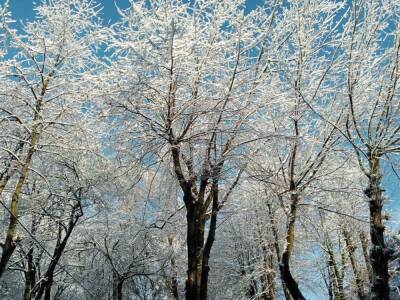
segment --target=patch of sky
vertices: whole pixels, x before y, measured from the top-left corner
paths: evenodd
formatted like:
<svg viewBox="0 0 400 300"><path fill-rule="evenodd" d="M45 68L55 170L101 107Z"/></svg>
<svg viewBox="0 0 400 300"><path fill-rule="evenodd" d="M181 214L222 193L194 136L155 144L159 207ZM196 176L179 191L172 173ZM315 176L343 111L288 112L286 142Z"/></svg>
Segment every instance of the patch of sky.
<svg viewBox="0 0 400 300"><path fill-rule="evenodd" d="M383 173L388 176L383 176L382 184L385 190L387 212L389 213L389 219L387 223L390 229L394 232L398 232L400 229L400 197L398 189L399 189L400 181L398 163L399 165L399 159L395 155L391 155L388 159L384 160L383 167Z"/></svg>

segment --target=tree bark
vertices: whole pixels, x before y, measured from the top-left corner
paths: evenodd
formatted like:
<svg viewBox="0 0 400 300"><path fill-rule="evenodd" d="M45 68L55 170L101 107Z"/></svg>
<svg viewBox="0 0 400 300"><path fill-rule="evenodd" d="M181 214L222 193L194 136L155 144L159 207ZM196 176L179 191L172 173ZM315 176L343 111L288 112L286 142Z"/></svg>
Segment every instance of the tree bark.
<svg viewBox="0 0 400 300"><path fill-rule="evenodd" d="M24 161L21 172L16 184L11 200L11 206L9 211L10 217L10 221L7 229L5 242L2 246L2 255L0 261L0 278L1 278L12 255L16 247L16 228L18 221L18 208L20 196L22 189L29 174L31 163L33 156L36 151L36 146L40 137L40 130L41 124L37 122L41 119L40 113L43 102L43 97L47 89L50 78L55 74L53 72L48 79L44 80L40 96L36 102L33 119L33 124L31 130L28 152ZM1 194L10 178L11 174L9 174L0 183L0 194ZM22 150L23 144L21 144L16 148Z"/></svg>
<svg viewBox="0 0 400 300"><path fill-rule="evenodd" d="M177 269L176 265L175 258L173 255L170 260L171 266L171 272L172 274L168 284L170 287L172 295L175 300L179 300L178 286L177 275ZM173 238L172 236L168 236L168 241L169 245L173 250Z"/></svg>
<svg viewBox="0 0 400 300"><path fill-rule="evenodd" d="M371 300L386 300L390 299L389 294L389 284L388 263L390 256L390 252L386 245L384 238L384 233L385 227L383 223L382 211L384 199L381 187L381 182L380 157L371 155L370 158L370 164L369 185L365 192L369 199L370 221L370 230L371 246L369 255L372 269Z"/></svg>
<svg viewBox="0 0 400 300"><path fill-rule="evenodd" d="M330 259L328 257L327 263L328 283L326 280L324 275L323 275L328 291L329 300L334 300L334 285L335 283L333 273L331 269L332 268Z"/></svg>
<svg viewBox="0 0 400 300"><path fill-rule="evenodd" d="M204 246L202 268L202 272L201 289L200 298L203 300L207 300L208 288L208 277L210 269L209 265L209 261L211 249L213 244L215 240L215 236L217 224L217 217L219 206L219 190L218 181L215 179L211 187L212 207L210 223L206 242Z"/></svg>
<svg viewBox="0 0 400 300"><path fill-rule="evenodd" d="M31 293L36 283L36 267L34 261L33 262L34 244L32 240L30 243L30 248L27 254L27 268L25 272L25 281L24 296L24 300L30 300L31 298ZM36 236L35 235L37 228L38 222L34 214L32 217L31 232L32 236Z"/></svg>
<svg viewBox="0 0 400 300"><path fill-rule="evenodd" d="M198 191L195 185L195 178L198 177L194 174L190 160L186 160L186 166L190 175L190 179L186 180L182 170L180 152L179 146L170 127L171 123L168 122L169 139L175 174L178 180L183 193L183 199L186 208L187 228L187 239L188 265L185 296L187 300L198 300L207 298L207 286L209 269L208 262L211 250L215 237L217 214L219 209L218 194L218 180L224 161L223 159L217 164L211 167L213 176L210 175L210 171L206 168L201 176ZM205 226L208 207L212 203L211 219L206 244L205 243ZM212 178L210 193L206 197L206 190L210 185L209 180Z"/></svg>
<svg viewBox="0 0 400 300"><path fill-rule="evenodd" d="M10 157L4 171L0 174L0 195L1 195L4 189L11 178L15 173L17 168L13 167L13 164L18 161L17 160L16 156L12 155L10 155ZM24 147L25 143L23 140L16 145L14 152L17 155L21 153Z"/></svg>
<svg viewBox="0 0 400 300"><path fill-rule="evenodd" d="M35 285L36 268L35 267L33 260L33 247L28 251L27 258L27 269L25 273L25 284L23 300L30 300L31 298L31 293L32 289Z"/></svg>
<svg viewBox="0 0 400 300"><path fill-rule="evenodd" d="M205 221L201 213L202 209L197 202L190 201L185 203L190 203L187 207L187 235L188 265L186 285L186 300L201 300L201 284L202 280L203 258L204 232Z"/></svg>
<svg viewBox="0 0 400 300"><path fill-rule="evenodd" d="M6 238L4 243L2 246L2 255L0 261L0 278L1 278L12 255L16 247L17 240L16 233L16 229L18 222L18 208L20 196L24 185L29 173L29 169L31 164L32 158L36 150L35 148L39 138L39 135L37 125L34 125L32 131L29 149L18 180L11 199L11 204L9 213L10 215L10 219L6 234Z"/></svg>
<svg viewBox="0 0 400 300"><path fill-rule="evenodd" d="M124 280L118 276L118 274L113 273L113 300L122 300L122 296L123 296L122 292Z"/></svg>
<svg viewBox="0 0 400 300"><path fill-rule="evenodd" d="M368 250L368 246L369 242L367 237L363 231L361 231L359 235L361 243L363 254L364 259L365 263L368 273L368 278L371 285L372 283L372 269L371 264L369 258Z"/></svg>
<svg viewBox="0 0 400 300"><path fill-rule="evenodd" d="M286 287L289 291L294 300L300 300L305 299L300 290L296 281L293 277L290 268L290 258L293 251L294 246L295 234L295 224L298 204L299 200L299 196L294 191L291 195L291 206L290 210L289 221L287 229L286 242L286 246L283 252L279 267L281 276L284 282Z"/></svg>
<svg viewBox="0 0 400 300"><path fill-rule="evenodd" d="M272 211L271 203L267 203L268 212L272 231L274 239L274 246L278 263L279 264L281 259L281 255L280 251L279 240L278 230L275 223L274 215ZM290 293L287 288L284 280L283 279L282 275L281 274L282 287L284 294L286 300L292 300Z"/></svg>

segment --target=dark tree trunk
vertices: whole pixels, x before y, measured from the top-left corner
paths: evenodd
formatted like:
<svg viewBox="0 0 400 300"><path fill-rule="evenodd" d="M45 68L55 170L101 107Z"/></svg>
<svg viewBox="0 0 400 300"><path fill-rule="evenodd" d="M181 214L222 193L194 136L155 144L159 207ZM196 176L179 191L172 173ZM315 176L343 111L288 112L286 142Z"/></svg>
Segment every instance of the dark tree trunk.
<svg viewBox="0 0 400 300"><path fill-rule="evenodd" d="M323 277L325 281L328 291L329 300L334 300L334 299L335 279L333 274L331 261L328 257L327 264L327 268L328 278L328 282L325 278L325 276Z"/></svg>
<svg viewBox="0 0 400 300"><path fill-rule="evenodd" d="M186 166L190 175L190 179L185 179L181 164L181 156L179 146L176 140L171 127L171 121L169 120L167 126L168 127L169 139L175 174L178 180L183 193L183 200L185 204L187 215L187 239L188 265L185 296L187 300L198 300L207 298L207 285L209 268L208 263L210 252L215 236L217 212L218 212L218 179L225 160L220 160L217 164L211 167L213 176L211 176L210 171L206 168L201 176L198 189L195 187L196 177L191 160L185 160ZM212 208L209 234L205 245L205 224L210 201L212 201ZM207 186L208 188L212 177L211 190L208 196L206 196ZM214 139L213 137L210 142L210 151ZM230 145L226 143L226 147ZM227 151L227 147L223 152Z"/></svg>
<svg viewBox="0 0 400 300"><path fill-rule="evenodd" d="M369 184L368 188L365 192L369 198L370 220L370 236L371 240L370 259L372 271L371 300L386 300L390 299L389 294L389 284L388 263L390 256L390 252L386 245L384 238L384 233L385 227L383 223L382 211L384 199L381 187L380 161L380 157L376 157L372 156L370 160L370 165Z"/></svg>
<svg viewBox="0 0 400 300"><path fill-rule="evenodd" d="M0 279L6 269L8 262L10 259L16 247L16 241L13 241L13 236L8 234L7 235L6 240L4 244L2 246L2 254L0 262Z"/></svg>
<svg viewBox="0 0 400 300"><path fill-rule="evenodd" d="M332 300L336 300L335 297L335 291L337 287L336 281L335 281L336 279L334 275L334 273L331 268L332 268L331 262L332 261L328 260L328 272L329 282L328 291L329 299Z"/></svg>
<svg viewBox="0 0 400 300"><path fill-rule="evenodd" d="M267 203L268 212L272 231L274 239L274 246L278 263L279 264L280 264L281 256L279 243L279 239L278 230L275 223L274 215L272 211L271 203ZM283 279L282 274L281 276L282 288L284 293L285 299L288 300L292 300L290 293L287 288L284 280Z"/></svg>
<svg viewBox="0 0 400 300"><path fill-rule="evenodd" d="M122 290L124 281L120 281L122 282L119 282L117 286L118 298L116 299L121 300L123 299L122 296Z"/></svg>
<svg viewBox="0 0 400 300"><path fill-rule="evenodd" d="M24 300L29 300L31 297L31 293L32 289L35 285L36 268L35 267L33 260L33 248L32 248L28 251L27 258L27 269L25 273L25 281L24 296Z"/></svg>
<svg viewBox="0 0 400 300"><path fill-rule="evenodd" d="M31 293L33 288L34 288L36 281L36 268L35 264L33 260L34 248L34 243L32 240L30 243L30 248L28 252L26 257L27 261L27 268L25 272L25 277L24 300L30 300L31 298ZM37 228L38 222L35 215L32 216L31 231L31 236L35 236Z"/></svg>
<svg viewBox="0 0 400 300"><path fill-rule="evenodd" d="M45 291L44 300L51 300L51 292L53 284L53 277L51 281L48 285L47 284Z"/></svg>
<svg viewBox="0 0 400 300"><path fill-rule="evenodd" d="M286 263L281 263L280 267L280 271L282 278L285 283L285 286L288 290L293 299L298 300L306 299L304 297L300 291L297 283L293 277L290 270L289 265L285 264ZM285 252L282 257L284 261L285 259Z"/></svg>
<svg viewBox="0 0 400 300"><path fill-rule="evenodd" d="M247 295L249 299L254 299L257 293L257 284L254 279L252 279L246 291L246 295ZM246 271L245 270L245 265L248 265L248 263L245 263L243 258L243 262L241 264L240 262L241 274L242 277L246 277L247 275Z"/></svg>
<svg viewBox="0 0 400 300"><path fill-rule="evenodd" d="M345 270L346 264L347 266L346 259L346 253L345 249L340 249L341 251L340 255L341 259L341 264L340 268L337 269L338 275L338 288L339 294L342 299L346 299L345 294L344 286ZM339 267L339 265L337 262L337 266Z"/></svg>
<svg viewBox="0 0 400 300"><path fill-rule="evenodd" d="M211 249L213 244L215 240L215 236L217 224L217 215L219 207L219 190L218 183L215 179L211 188L212 203L212 207L211 216L208 234L203 253L202 272L201 286L200 299L205 300L207 299L208 287L208 277L210 269L209 265L209 261Z"/></svg>
<svg viewBox="0 0 400 300"><path fill-rule="evenodd" d="M187 237L188 259L188 265L186 285L186 300L201 300L201 284L202 280L203 258L204 232L205 222L202 212L202 207L200 207L198 202L189 201L185 203L190 203L187 207Z"/></svg>
<svg viewBox="0 0 400 300"><path fill-rule="evenodd" d="M281 276L284 283L294 300L298 300L305 299L300 290L296 281L293 277L290 268L290 258L293 250L295 237L295 225L299 196L294 191L291 195L291 206L290 210L289 221L287 229L286 242L286 246L282 254L282 257L279 266Z"/></svg>
<svg viewBox="0 0 400 300"><path fill-rule="evenodd" d="M113 274L113 300L122 300L123 298L123 292L122 294L123 288L124 280L118 275L114 273Z"/></svg>

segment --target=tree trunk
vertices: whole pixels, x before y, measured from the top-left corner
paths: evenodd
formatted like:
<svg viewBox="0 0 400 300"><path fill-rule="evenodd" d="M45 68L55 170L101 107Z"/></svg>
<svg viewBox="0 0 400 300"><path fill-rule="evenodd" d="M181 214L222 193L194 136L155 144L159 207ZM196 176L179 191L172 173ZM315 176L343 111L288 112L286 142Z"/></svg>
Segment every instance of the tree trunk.
<svg viewBox="0 0 400 300"><path fill-rule="evenodd" d="M326 239L325 243L326 249L327 247L329 272L330 282L332 292L333 299L338 300L344 300L345 298L344 294L343 279L343 275L339 270L338 264L335 257L334 253L333 253L331 244L330 240Z"/></svg>
<svg viewBox="0 0 400 300"><path fill-rule="evenodd" d="M370 220L370 236L372 245L370 249L370 259L372 271L371 300L385 300L389 299L389 284L388 263L390 256L390 252L386 245L384 238L384 233L385 227L383 223L382 211L384 198L381 187L380 161L380 157L371 156L370 163L369 185L365 193L369 198Z"/></svg>
<svg viewBox="0 0 400 300"><path fill-rule="evenodd" d="M274 268L274 257L272 252L266 245L262 230L261 229L261 223L257 220L256 222L258 237L262 251L263 269L261 274L260 279L262 290L262 294L260 299L265 300L272 300L276 299L275 273ZM257 215L257 208L255 212Z"/></svg>
<svg viewBox="0 0 400 300"><path fill-rule="evenodd" d="M51 291L52 286L54 281L54 272L57 265L64 251L67 244L69 238L78 220L81 215L76 215L75 210L81 205L79 204L74 206L70 216L66 230L65 236L63 238L62 235L63 228L62 224L59 224L59 229L58 233L56 246L53 253L52 258L43 279L38 287L38 291L35 297L35 300L40 300L44 292L46 300L50 299Z"/></svg>
<svg viewBox="0 0 400 300"><path fill-rule="evenodd" d="M27 177L29 173L29 169L35 149L37 143L39 138L39 134L35 125L32 130L29 149L18 180L14 191L11 200L11 205L9 213L10 215L10 219L6 234L6 239L2 247L2 255L0 261L0 278L1 278L12 255L16 247L17 240L16 233L16 229L18 222L18 208L20 196Z"/></svg>
<svg viewBox="0 0 400 300"><path fill-rule="evenodd" d="M122 300L122 296L123 296L122 292L124 280L117 275L118 274L113 273L113 300Z"/></svg>
<svg viewBox="0 0 400 300"><path fill-rule="evenodd" d="M212 207L210 223L206 242L204 246L202 268L202 273L201 286L200 299L205 300L207 299L208 289L208 277L210 268L209 265L209 261L211 249L214 242L217 224L217 217L219 206L219 190L218 181L215 179L211 187Z"/></svg>
<svg viewBox="0 0 400 300"><path fill-rule="evenodd" d="M365 263L368 273L368 278L371 285L372 283L372 269L371 264L369 259L368 248L368 244L369 242L367 237L363 231L361 231L359 235L361 243L363 254L364 259Z"/></svg>
<svg viewBox="0 0 400 300"><path fill-rule="evenodd" d="M33 248L32 248L28 251L27 258L27 269L25 273L25 284L23 300L30 300L31 298L31 293L32 289L35 285L36 268L35 267L33 260Z"/></svg>
<svg viewBox="0 0 400 300"><path fill-rule="evenodd" d="M341 264L340 269L338 269L338 275L339 273L338 282L338 286L339 292L343 300L344 298L345 300L344 282L345 274L345 268L347 264L346 259L346 252L344 248L343 250L341 246L340 248L340 252Z"/></svg>
<svg viewBox="0 0 400 300"><path fill-rule="evenodd" d="M171 272L172 274L169 283L172 295L175 300L179 300L178 286L177 275L177 269L176 265L175 258L173 255L170 260L171 266ZM169 245L173 250L173 238L172 236L168 236L168 241Z"/></svg>
<svg viewBox="0 0 400 300"><path fill-rule="evenodd" d="M24 296L24 300L30 300L31 298L31 293L36 283L36 268L35 264L33 260L34 247L34 243L32 240L30 243L30 248L27 254L27 269L25 272L25 281ZM31 233L34 237L37 229L38 222L36 219L35 215L32 216Z"/></svg>
<svg viewBox="0 0 400 300"><path fill-rule="evenodd" d="M44 300L51 300L51 292L53 284L53 279L52 277L50 284L49 284L46 286Z"/></svg>
<svg viewBox="0 0 400 300"><path fill-rule="evenodd" d="M278 263L279 264L280 264L281 256L280 252L279 239L278 230L275 223L274 215L272 211L271 203L267 203L268 212L272 231L274 239L274 246ZM283 279L282 275L281 274L282 287L284 294L286 300L292 300L290 293L287 288L284 280Z"/></svg>
<svg viewBox="0 0 400 300"><path fill-rule="evenodd" d="M40 112L43 101L43 97L46 91L49 80L46 79L42 88L41 95L37 100L33 120L33 124L31 132L28 151L19 177L11 199L11 206L9 211L10 219L6 234L6 239L2 247L2 255L0 261L0 278L1 278L12 255L16 247L16 228L18 221L18 208L20 196L22 189L29 174L31 162L34 154L36 151L36 146L40 137L40 123L36 123L40 118ZM0 183L0 194L1 194L10 178L11 174L9 174ZM21 142L17 148L18 150L22 149L23 145Z"/></svg>
<svg viewBox="0 0 400 300"><path fill-rule="evenodd" d="M14 175L17 169L16 167L13 167L13 165L17 160L16 156L20 154L22 151L24 147L25 143L25 141L20 141L16 146L14 150L15 156L14 155L10 155L10 157L5 167L5 169L0 175L0 195L1 195L4 189L13 175Z"/></svg>
<svg viewBox="0 0 400 300"><path fill-rule="evenodd" d="M187 237L188 259L188 265L186 285L186 300L201 300L201 284L202 280L203 258L204 232L205 221L202 215L202 208L198 202L193 203L193 201L185 201L185 203L190 203L187 207Z"/></svg>
<svg viewBox="0 0 400 300"><path fill-rule="evenodd" d="M327 264L328 282L324 279L327 287L328 291L329 300L334 300L334 285L335 283L333 273L331 269L331 262L329 258L328 257ZM325 279L325 275L323 275L323 279L324 277Z"/></svg>
<svg viewBox="0 0 400 300"><path fill-rule="evenodd" d="M361 300L365 300L366 296L364 292L364 283L359 269L357 263L357 261L354 255L354 252L356 248L354 245L349 232L343 226L342 230L350 260L350 261L353 271L356 283L357 293L359 299Z"/></svg>
<svg viewBox="0 0 400 300"><path fill-rule="evenodd" d="M295 224L298 204L299 200L299 196L294 191L291 195L291 206L290 210L289 221L287 229L286 242L286 246L282 255L279 267L281 276L284 282L286 287L289 291L294 300L298 300L305 299L300 290L296 281L293 277L290 270L290 258L293 251L294 246L295 234Z"/></svg>

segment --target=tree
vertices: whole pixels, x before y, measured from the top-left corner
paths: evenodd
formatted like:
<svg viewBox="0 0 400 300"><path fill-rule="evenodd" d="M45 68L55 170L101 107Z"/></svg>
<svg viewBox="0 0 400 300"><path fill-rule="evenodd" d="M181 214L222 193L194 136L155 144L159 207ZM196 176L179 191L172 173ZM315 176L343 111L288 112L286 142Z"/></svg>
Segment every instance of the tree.
<svg viewBox="0 0 400 300"><path fill-rule="evenodd" d="M60 1L42 2L37 8L37 20L26 23L21 32L9 27L10 20L5 21L2 28L9 51L1 60L1 79L3 83L0 92L2 99L0 109L2 128L1 146L2 168L0 178L0 194L4 197L12 199L8 207L4 204L9 215L9 222L6 232L0 264L0 277L2 276L19 240L17 232L19 208L22 195L31 173L35 171L35 157L40 153L46 153L57 156L60 148L69 147L67 138L69 130L83 130L77 126L82 120L82 112L88 99L95 97L93 86L89 86L96 62L95 48L101 41L100 28L96 20L98 9L89 1L76 0L68 2Z"/></svg>
<svg viewBox="0 0 400 300"><path fill-rule="evenodd" d="M334 4L329 1L313 1L309 2L293 1L287 5L283 5L277 28L281 42L279 49L271 59L269 67L273 72L265 88L265 97L275 100L277 104L269 111L265 113L264 121L258 127L261 132L274 131L277 137L284 137L286 141L260 147L266 148L256 160L255 165L260 165L254 176L265 182L275 184L276 196L280 202L290 201L286 211L287 221L286 242L280 258L280 271L283 282L294 299L305 299L290 269L290 261L294 249L297 214L303 198L307 198L308 189L313 189L317 182L334 171L330 156L339 139L336 127L317 120L314 112L308 105L312 104L323 110L331 110L335 107L328 101L335 98L335 94L332 90L332 82L336 77L336 65L340 63L339 56L336 52L343 38L343 34L338 29L341 23L336 20L340 17L341 10L343 6ZM340 116L332 123L338 124ZM331 106L325 107L328 102Z"/></svg>
<svg viewBox="0 0 400 300"><path fill-rule="evenodd" d="M122 22L115 27L116 35L109 47L115 55L109 70L110 82L115 83L110 93L115 92L115 96L111 96L111 113L118 129L124 131L121 140L125 149L131 146L145 165L161 162L168 163L181 189L181 198L186 208L188 265L186 288L186 299L206 299L210 252L214 242L218 212L239 180L242 166L236 160L236 156L246 154L245 144L254 137L243 135L256 108L254 103L257 84L265 76L260 66L262 52L258 44L263 37L260 26L268 21L258 20L259 15L244 15L242 1L232 1L224 3L205 1L198 1L192 5L178 1L173 3L140 1L132 4L128 10L122 12Z"/></svg>
<svg viewBox="0 0 400 300"><path fill-rule="evenodd" d="M10 20L5 20L2 27L9 51L6 56L3 55L1 63L1 79L3 83L0 93L2 98L0 108L2 127L1 147L3 167L1 171L0 192L3 197L9 197L11 201L7 210L10 217L0 262L0 276L3 274L19 240L17 233L19 207L24 188L29 179L30 174L34 171L35 157L40 153L50 153L58 156L57 150L68 146L68 130L83 130L78 125L82 120L81 110L85 108L85 102L95 95L93 86L89 86L96 62L95 47L99 42L99 26L95 21L98 11L90 2L77 0L68 2L58 1L44 2L37 7L37 20L26 23L21 32L9 27Z"/></svg>
<svg viewBox="0 0 400 300"><path fill-rule="evenodd" d="M42 0L34 6L34 18L21 22L14 21L6 3L0 7L0 229L4 235L0 253L0 299L7 299L143 299L208 299L304 299L313 293L319 298L340 299L388 299L398 294L398 237L385 231L387 224L385 182L397 175L399 146L400 6L395 1L269 0L252 8L248 1L188 0L131 0L127 9L115 8L119 14L117 21L104 22L111 15L93 0Z"/></svg>
<svg viewBox="0 0 400 300"><path fill-rule="evenodd" d="M348 115L346 125L343 131L359 162L360 168L368 180L368 186L364 191L368 199L370 215L370 235L372 245L370 249L370 259L372 270L371 299L389 299L389 285L388 262L391 256L391 250L387 247L384 236L385 225L383 212L384 198L382 186L382 160L386 158L390 161L393 155L399 151L399 133L400 125L398 121L399 103L399 88L398 84L399 76L400 49L399 26L399 5L394 5L389 1L381 1L374 3L368 3L353 1L351 8L351 13L346 27L347 39L344 48L346 59L345 69L343 71L344 81L343 94L344 104L348 109Z"/></svg>

